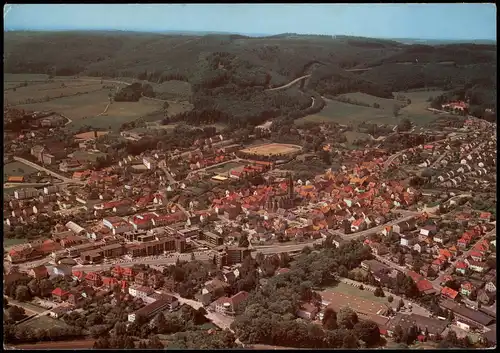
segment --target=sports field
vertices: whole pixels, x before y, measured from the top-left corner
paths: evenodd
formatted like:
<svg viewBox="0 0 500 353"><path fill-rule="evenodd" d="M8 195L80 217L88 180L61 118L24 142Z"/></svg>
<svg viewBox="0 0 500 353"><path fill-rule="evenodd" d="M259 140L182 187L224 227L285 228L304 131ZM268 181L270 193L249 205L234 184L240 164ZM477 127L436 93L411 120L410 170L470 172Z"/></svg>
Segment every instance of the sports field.
<svg viewBox="0 0 500 353"><path fill-rule="evenodd" d="M296 145L286 144L271 143L267 144L251 147L246 148L240 151L244 153L251 154L265 156L283 155L290 154L297 152L299 152L302 148Z"/></svg>

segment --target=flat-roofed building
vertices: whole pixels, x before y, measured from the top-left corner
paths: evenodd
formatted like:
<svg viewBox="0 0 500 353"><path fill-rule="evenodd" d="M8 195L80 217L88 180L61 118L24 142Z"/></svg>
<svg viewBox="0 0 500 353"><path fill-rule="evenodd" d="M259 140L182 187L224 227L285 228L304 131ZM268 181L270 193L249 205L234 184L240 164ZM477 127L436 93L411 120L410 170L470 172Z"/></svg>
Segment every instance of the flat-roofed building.
<svg viewBox="0 0 500 353"><path fill-rule="evenodd" d="M138 316L142 316L149 319L155 316L156 314L165 310L171 310L177 307L179 303L178 299L168 294L164 294L164 295L161 299L157 300L150 304L128 315L128 322L134 322Z"/></svg>
<svg viewBox="0 0 500 353"><path fill-rule="evenodd" d="M219 246L223 244L223 237L212 232L206 231L207 232L203 232L203 239L210 244L215 247Z"/></svg>

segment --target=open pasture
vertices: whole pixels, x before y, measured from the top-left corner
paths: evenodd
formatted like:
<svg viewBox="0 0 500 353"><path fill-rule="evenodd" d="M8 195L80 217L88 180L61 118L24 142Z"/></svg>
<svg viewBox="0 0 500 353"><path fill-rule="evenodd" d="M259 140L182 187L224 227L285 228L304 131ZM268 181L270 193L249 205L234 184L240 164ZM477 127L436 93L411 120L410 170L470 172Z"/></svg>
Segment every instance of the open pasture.
<svg viewBox="0 0 500 353"><path fill-rule="evenodd" d="M265 144L257 146L250 147L240 150L244 153L264 156L268 156L281 155L292 154L298 152L302 149L300 146L289 144L285 144L272 143L268 144Z"/></svg>

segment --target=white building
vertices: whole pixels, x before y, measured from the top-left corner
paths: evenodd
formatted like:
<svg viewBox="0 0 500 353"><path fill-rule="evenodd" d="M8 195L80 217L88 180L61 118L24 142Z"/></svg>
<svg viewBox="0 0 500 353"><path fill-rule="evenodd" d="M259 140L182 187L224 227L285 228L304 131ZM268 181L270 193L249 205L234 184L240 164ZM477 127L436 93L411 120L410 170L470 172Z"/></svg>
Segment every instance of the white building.
<svg viewBox="0 0 500 353"><path fill-rule="evenodd" d="M156 161L153 159L148 157L144 157L143 160L143 164L150 170L156 168Z"/></svg>

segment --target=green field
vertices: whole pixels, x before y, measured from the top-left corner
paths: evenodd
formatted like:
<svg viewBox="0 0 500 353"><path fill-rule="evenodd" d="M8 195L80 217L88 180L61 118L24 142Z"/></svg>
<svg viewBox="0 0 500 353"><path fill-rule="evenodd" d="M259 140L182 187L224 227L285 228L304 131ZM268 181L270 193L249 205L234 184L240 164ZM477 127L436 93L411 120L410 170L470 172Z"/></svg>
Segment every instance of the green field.
<svg viewBox="0 0 500 353"><path fill-rule="evenodd" d="M4 178L6 182L6 180L8 176L28 176L36 172L37 172L37 170L23 163L15 161L4 165Z"/></svg>
<svg viewBox="0 0 500 353"><path fill-rule="evenodd" d="M74 158L84 160L88 160L93 162L97 160L97 158L101 157L104 158L106 157L106 154L101 152L92 152L80 151L76 151L72 153L73 157Z"/></svg>
<svg viewBox="0 0 500 353"><path fill-rule="evenodd" d="M323 289L331 291L344 294L349 295L379 303L386 305L389 304L386 297L376 297L372 291L366 290L361 290L355 287L345 283L339 282L337 285L333 286L326 287Z"/></svg>
<svg viewBox="0 0 500 353"><path fill-rule="evenodd" d="M28 240L24 238L23 239L19 239L15 238L9 239L4 238L4 248L26 243L28 242Z"/></svg>
<svg viewBox="0 0 500 353"><path fill-rule="evenodd" d="M356 93L342 94L338 97L352 99L350 100L369 104L372 108L375 103L379 104L380 108L377 109L386 111L393 115L394 105L402 105L402 102L395 99L389 99L372 96L361 92L357 92ZM370 107L365 107L368 108Z"/></svg>
<svg viewBox="0 0 500 353"><path fill-rule="evenodd" d="M346 131L344 134L346 137L348 144L352 144L355 140L371 140L371 138L369 134L357 132L355 131Z"/></svg>
<svg viewBox="0 0 500 353"><path fill-rule="evenodd" d="M352 124L355 125L362 122L394 125L398 124L401 119L407 118L413 122L418 126L427 124L438 117L433 113L427 110L429 103L427 101L429 97L435 97L443 93L443 91L418 91L416 92L406 92L394 93L394 95L401 94L410 99L412 103L406 107L401 109L399 116L395 119L393 111L394 105L401 105L401 102L394 99L389 99L381 98L358 92L341 95L340 97L348 98L363 103L370 104L370 107L368 107L331 100L326 100L327 104L321 112L298 119L294 122L299 126L305 122L324 123ZM379 109L373 108L374 102L380 105Z"/></svg>
<svg viewBox="0 0 500 353"><path fill-rule="evenodd" d="M307 116L296 120L295 123L299 125L303 124L304 122L325 123L352 124L356 125L362 122L368 122L380 124L397 124L397 120L393 115L392 110L388 111L371 107L367 107L336 101L331 101L329 100L323 110L316 114Z"/></svg>
<svg viewBox="0 0 500 353"><path fill-rule="evenodd" d="M230 170L236 168L245 166L244 165L244 164L236 162L229 162L222 165L217 166L212 168L208 168L207 171L213 173L219 174L222 173L226 173Z"/></svg>
<svg viewBox="0 0 500 353"><path fill-rule="evenodd" d="M428 91L406 92L402 92L400 93L411 100L411 104L401 110L400 113L402 117L407 117L418 126L426 125L434 120L439 116L427 110L430 104L427 100L431 97L436 97L444 93L444 91L437 91Z"/></svg>
<svg viewBox="0 0 500 353"><path fill-rule="evenodd" d="M13 87L23 82L28 82L28 86L12 90L4 91L4 99L17 107L30 111L39 111L52 110L69 118L72 122L65 127L72 131L78 131L82 126L89 125L95 128L118 130L123 123L130 122L154 112L162 110L163 101L144 98L137 102L113 102L105 113L104 112L109 102L109 93L114 93L117 87L121 87L125 84L118 81L132 82L136 80L121 78L109 81L94 77L56 77L53 82L48 82L48 75L10 74L4 78L4 84ZM170 81L163 84L149 83L160 92L166 92L177 101L169 101L168 115L174 115L192 109L192 105L185 101L191 93L190 84L179 81ZM33 103L25 103L28 98L39 100L48 97L52 100ZM78 92L83 94L70 96ZM180 92L177 96L175 92Z"/></svg>
<svg viewBox="0 0 500 353"><path fill-rule="evenodd" d="M17 327L29 327L33 329L46 329L52 327L56 327L65 328L70 327L64 321L56 319L53 318L45 315L43 315L31 320L22 323Z"/></svg>

